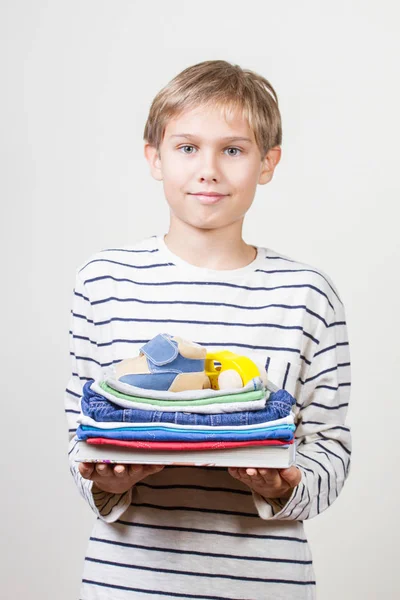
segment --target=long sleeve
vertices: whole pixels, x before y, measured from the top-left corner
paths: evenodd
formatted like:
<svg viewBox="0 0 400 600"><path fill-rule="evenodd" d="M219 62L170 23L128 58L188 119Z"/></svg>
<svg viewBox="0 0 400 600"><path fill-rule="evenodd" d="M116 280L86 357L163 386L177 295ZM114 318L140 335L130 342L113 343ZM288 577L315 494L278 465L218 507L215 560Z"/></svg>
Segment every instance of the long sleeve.
<svg viewBox="0 0 400 600"><path fill-rule="evenodd" d="M80 413L80 402L84 383L89 380L101 378L102 370L91 304L84 284L78 272L76 278L71 315L71 328L69 333L71 374L65 393L65 410L67 418L70 443L69 444L69 457L70 469L79 491L98 518L108 522L113 522L121 516L131 503L131 490L121 494L113 494L101 491L92 492L93 482L85 479L81 475L78 468L78 463L73 460L76 452L77 439L75 435L77 427L77 419Z"/></svg>
<svg viewBox="0 0 400 600"><path fill-rule="evenodd" d="M335 501L342 489L350 468L351 441L350 430L345 424L350 392L350 359L347 329L344 308L336 294L331 300L331 307L327 311L319 335L319 342L310 365L303 380L299 377L296 399L296 431L297 451L296 466L301 470L302 479L287 501L273 500L266 500L257 494L252 494L261 519L276 519L303 520L312 518L325 510Z"/></svg>

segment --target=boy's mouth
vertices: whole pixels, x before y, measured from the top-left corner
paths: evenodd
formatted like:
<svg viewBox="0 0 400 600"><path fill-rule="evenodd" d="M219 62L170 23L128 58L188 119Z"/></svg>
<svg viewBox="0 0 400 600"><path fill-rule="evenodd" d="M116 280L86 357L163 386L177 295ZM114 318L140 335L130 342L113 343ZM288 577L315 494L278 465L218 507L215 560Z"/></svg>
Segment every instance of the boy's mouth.
<svg viewBox="0 0 400 600"><path fill-rule="evenodd" d="M226 196L225 194L221 194L213 192L198 192L200 193L189 194L194 196L200 200L203 204L214 204L216 203Z"/></svg>

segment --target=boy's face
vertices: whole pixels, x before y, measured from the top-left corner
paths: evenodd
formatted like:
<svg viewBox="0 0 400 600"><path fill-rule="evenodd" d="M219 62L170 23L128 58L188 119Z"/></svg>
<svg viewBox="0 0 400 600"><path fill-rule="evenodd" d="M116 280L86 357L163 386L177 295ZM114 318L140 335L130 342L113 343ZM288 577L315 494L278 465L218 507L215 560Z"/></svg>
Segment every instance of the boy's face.
<svg viewBox="0 0 400 600"><path fill-rule="evenodd" d="M145 154L148 161L154 178L163 181L164 192L174 218L199 229L218 229L241 221L253 202L257 185L268 183L280 158L280 147L272 148L262 160L254 135L246 120L237 112L227 121L219 108L202 106L184 113L168 122L159 152L152 146L145 144ZM220 196L201 196L202 192L220 194Z"/></svg>

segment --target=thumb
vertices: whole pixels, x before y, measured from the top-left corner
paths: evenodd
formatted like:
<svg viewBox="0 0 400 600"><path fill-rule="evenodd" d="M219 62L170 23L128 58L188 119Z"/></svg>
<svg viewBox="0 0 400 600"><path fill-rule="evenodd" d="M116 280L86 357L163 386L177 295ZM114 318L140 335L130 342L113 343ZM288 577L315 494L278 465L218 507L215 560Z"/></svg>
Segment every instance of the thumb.
<svg viewBox="0 0 400 600"><path fill-rule="evenodd" d="M293 488L297 486L300 483L301 479L301 472L297 467L293 466L292 467L285 469L280 470L280 476Z"/></svg>
<svg viewBox="0 0 400 600"><path fill-rule="evenodd" d="M79 463L78 467L79 471L83 478L88 479L90 479L94 470L94 464L92 463Z"/></svg>

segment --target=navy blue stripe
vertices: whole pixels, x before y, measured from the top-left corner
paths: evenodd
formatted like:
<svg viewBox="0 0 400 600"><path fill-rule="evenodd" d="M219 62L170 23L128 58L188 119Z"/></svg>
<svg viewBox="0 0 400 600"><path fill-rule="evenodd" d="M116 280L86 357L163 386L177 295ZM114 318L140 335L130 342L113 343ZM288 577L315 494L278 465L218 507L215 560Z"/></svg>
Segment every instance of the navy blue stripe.
<svg viewBox="0 0 400 600"><path fill-rule="evenodd" d="M86 268L92 264L101 262L104 263L112 264L130 268L137 269L147 269L167 267L172 263L162 263L156 264L158 263L147 265L135 265L127 263L123 263L119 261L116 261L109 259L98 258L100 259L94 259L88 262L85 266L80 269L79 273L82 273ZM86 284L86 281L83 283Z"/></svg>
<svg viewBox="0 0 400 600"><path fill-rule="evenodd" d="M307 487L306 491L307 491L308 500L305 505L301 512L297 515L296 519L299 520L301 516L308 507L309 511L308 509L308 516L310 513L311 499L310 492L310 491ZM304 518L300 520L304 520Z"/></svg>
<svg viewBox="0 0 400 600"><path fill-rule="evenodd" d="M301 424L302 426L310 424L321 425L326 425L326 422L308 421L302 421ZM341 426L332 426L334 427L329 427L329 430L338 429L349 432L351 430L347 427ZM325 439L329 439L331 438L327 438Z"/></svg>
<svg viewBox="0 0 400 600"><path fill-rule="evenodd" d="M345 342L338 342L338 343L325 348L320 350L314 354L314 358L321 354L334 349L340 346L348 346L349 344L349 342L347 341Z"/></svg>
<svg viewBox="0 0 400 600"><path fill-rule="evenodd" d="M140 503L132 502L130 506L149 508L158 510L173 511L200 512L200 513L217 514L231 515L245 517L255 518L259 518L258 513L250 513L235 511L209 509L181 506L164 506L147 503Z"/></svg>
<svg viewBox="0 0 400 600"><path fill-rule="evenodd" d="M122 501L128 495L129 491L129 490L123 493L122 493L117 502L116 502L111 506L110 510L106 513L104 513L104 509L105 509L108 503L108 500L106 503L102 508L100 511L103 517L105 517L109 515L115 507L119 505ZM112 495L110 499L110 500L114 499L114 496L116 495Z"/></svg>
<svg viewBox="0 0 400 600"><path fill-rule="evenodd" d="M310 472L315 478L315 472L311 469L302 465L301 468L302 469L308 472Z"/></svg>
<svg viewBox="0 0 400 600"><path fill-rule="evenodd" d="M303 330L303 334L306 338L307 337L316 343L318 344L321 342L316 338L314 337L309 333Z"/></svg>
<svg viewBox="0 0 400 600"><path fill-rule="evenodd" d="M282 386L283 389L285 389L286 384L288 375L290 370L290 363L288 362Z"/></svg>
<svg viewBox="0 0 400 600"><path fill-rule="evenodd" d="M103 252L116 252L137 253L154 253L159 252L159 248L149 249L144 249L140 250L121 248L107 248L100 251Z"/></svg>
<svg viewBox="0 0 400 600"><path fill-rule="evenodd" d="M329 465L333 466L332 462L326 451L320 451L316 450L315 452L318 454L321 454L325 456ZM336 497L338 497L338 482L337 477L334 477L334 481L335 487ZM315 445L319 445L317 441ZM328 499L329 497L329 489L328 491Z"/></svg>
<svg viewBox="0 0 400 600"><path fill-rule="evenodd" d="M243 310L261 310L271 308L281 308L289 310L302 310L315 317L323 323L327 328L328 326L326 321L322 316L308 308L306 305L290 305L273 303L259 306L240 305L231 303L217 302L204 301L164 300L160 301L154 300L146 300L135 298L120 298L113 296L93 301L91 303L92 306L109 302L109 301L122 302L120 303L129 302L153 305L172 305L215 306L221 306ZM103 322L108 324L112 320Z"/></svg>
<svg viewBox="0 0 400 600"><path fill-rule="evenodd" d="M79 376L77 373L73 372L71 376L78 377L79 380L84 381L93 381L93 377L87 377Z"/></svg>
<svg viewBox="0 0 400 600"><path fill-rule="evenodd" d="M322 385L315 386L315 390L318 389L327 389L331 390L336 391L339 389L338 386L332 386L324 385L320 384Z"/></svg>
<svg viewBox="0 0 400 600"><path fill-rule="evenodd" d="M253 495L251 491L233 489L229 488L224 488L214 487L195 485L157 485L151 485L147 483L139 482L135 486L136 488L141 487L158 490L163 489L169 490L176 489L189 489L206 491L215 492L222 492L239 494L249 496Z"/></svg>
<svg viewBox="0 0 400 600"><path fill-rule="evenodd" d="M65 409L65 413L76 414L80 415L80 411L79 410Z"/></svg>
<svg viewBox="0 0 400 600"><path fill-rule="evenodd" d="M340 321L336 322L332 322L332 323L328 325L328 328L334 327L340 325L340 326L345 325L346 325L346 322L344 321Z"/></svg>
<svg viewBox="0 0 400 600"><path fill-rule="evenodd" d="M86 579L85 578L81 581L86 584L95 585L107 588L123 590L133 592L137 592L141 594L146 594L168 596L172 597L187 598L192 598L196 600L240 600L226 597L218 596L198 595L200 594L193 595L174 592L167 592L159 590L138 588L129 587Z"/></svg>
<svg viewBox="0 0 400 600"><path fill-rule="evenodd" d="M105 275L89 279L84 282L85 286L86 284L109 279L113 281L130 283L141 286L154 287L166 287L178 285L181 286L195 286L220 287L236 289L241 289L251 291L273 291L281 289L311 289L325 298L332 309L335 310L328 296L320 289L310 284L299 284L275 286L271 287L250 286L240 285L232 283L217 281L177 281L155 282L150 282L136 281L124 278L116 278L110 275Z"/></svg>
<svg viewBox="0 0 400 600"><path fill-rule="evenodd" d="M287 504L285 508L285 513L291 503L295 503L294 504L291 510L286 516L285 518L289 518L292 514L298 504L296 501L296 503L294 502L298 493L300 488L302 488L302 492L301 497L299 503L301 502L304 492L305 487L304 484L302 486L298 485L292 498Z"/></svg>
<svg viewBox="0 0 400 600"><path fill-rule="evenodd" d="M166 552L181 555L187 555L202 556L218 558L224 558L238 560L281 563L296 564L312 564L312 560L300 560L280 558L276 558L253 556L243 556L231 554L227 554L189 550L177 549L162 547L146 546L142 545L116 541L100 538L90 537L90 540L97 542L124 547L133 548L149 551L162 552Z"/></svg>
<svg viewBox="0 0 400 600"><path fill-rule="evenodd" d="M186 319L168 319L146 318L131 318L115 317L106 321L101 321L95 322L96 326L104 325L110 323L111 321L116 322L134 322L144 323L148 322L153 323L169 323L190 324L194 324L214 326L214 325L221 326L229 326L263 328L275 328L283 330L294 330L303 331L303 334L318 344L320 342L310 334L304 331L302 326L292 325L284 325L273 323L243 323L235 321L234 322L216 321L205 321Z"/></svg>
<svg viewBox="0 0 400 600"><path fill-rule="evenodd" d="M322 443L318 442L316 442L316 445L322 448L327 453L332 455L339 459L341 461L343 468L344 479L346 476L346 467L343 458L329 449L326 448ZM331 441L336 441L334 440L328 440Z"/></svg>
<svg viewBox="0 0 400 600"><path fill-rule="evenodd" d="M348 403L343 403L335 406L331 406L325 405L315 402L313 402L312 405L317 407L329 410L336 410L348 406Z"/></svg>
<svg viewBox="0 0 400 600"><path fill-rule="evenodd" d="M82 293L76 291L76 289L74 289L74 295L83 299L90 304L90 300L89 297L84 296Z"/></svg>
<svg viewBox="0 0 400 600"><path fill-rule="evenodd" d="M296 348L281 347L271 346L258 346L251 344L246 344L235 342L223 342L219 341L217 342L213 342L195 341L199 344L205 346L225 346L223 347L231 346L249 348L253 350L257 349L264 350L269 350L286 352L290 352L299 354L300 351ZM149 340L116 339L109 342L105 342L97 345L100 347L110 346L115 343L142 344L146 344ZM103 367L116 363L120 361L120 359L111 362L102 364Z"/></svg>
<svg viewBox="0 0 400 600"><path fill-rule="evenodd" d="M311 361L301 354L299 349L295 348L271 346L261 346L230 341L226 342L197 341L198 344L205 346L234 346L242 348L249 348L253 350L259 349L260 350L281 351L285 351L299 354L299 358L307 364L310 365ZM135 340L123 338L118 338L107 342L96 343L96 347L100 348L112 346L112 345L117 343L136 344L145 344L150 340ZM113 363L104 363L103 366L107 366ZM119 360L113 362L119 362L120 358Z"/></svg>
<svg viewBox="0 0 400 600"><path fill-rule="evenodd" d="M327 284L342 305L342 302L336 291L324 275L316 270L310 269L293 269L271 270L265 270L257 269L256 272L262 272L267 274L286 273L299 273L308 272L316 274L322 278ZM270 256L265 258L271 258Z"/></svg>
<svg viewBox="0 0 400 600"><path fill-rule="evenodd" d="M341 387L351 386L351 383L349 382L341 382L343 383L339 383L338 386L334 387L335 386L321 385L315 386L315 389L328 389L336 391ZM302 382L301 382L302 384L304 383Z"/></svg>
<svg viewBox="0 0 400 600"><path fill-rule="evenodd" d="M320 466L327 475L328 492L327 497L328 506L330 506L330 479L330 475L329 471L325 468L325 466L314 458L311 457L297 450L297 453L304 457L305 458L314 462Z"/></svg>
<svg viewBox="0 0 400 600"><path fill-rule="evenodd" d="M298 261L279 255L273 256L271 256L268 255L264 257L269 260L281 260L287 262L294 263L298 264Z"/></svg>
<svg viewBox="0 0 400 600"><path fill-rule="evenodd" d="M75 318L79 318L84 320L88 322L86 323L93 324L93 320L90 319L86 316L82 314L76 313L72 311L71 312L72 316Z"/></svg>
<svg viewBox="0 0 400 600"><path fill-rule="evenodd" d="M301 354L300 353L300 357L299 358L304 361L307 365L311 365L311 361L306 358L306 357Z"/></svg>
<svg viewBox="0 0 400 600"><path fill-rule="evenodd" d="M336 438L334 441L341 446L344 451L350 456L351 455L351 451L347 448L344 445L340 440L336 440ZM336 426L329 429L342 429L347 431L350 432L350 429L348 428ZM319 436L328 441L331 439L329 438L322 433L319 433Z"/></svg>
<svg viewBox="0 0 400 600"><path fill-rule="evenodd" d="M72 334L72 339L78 339L83 341L87 341L91 344L97 346L97 342L96 342L92 340L88 337L87 336L83 336ZM71 331L70 333L72 333Z"/></svg>
<svg viewBox="0 0 400 600"><path fill-rule="evenodd" d="M101 363L94 359L90 357L79 356L72 352L70 352L70 356L72 356L76 358L76 360L82 360L87 362L91 362L96 364L100 366L109 366L107 365L102 365ZM119 361L114 361L117 362ZM109 364L111 364L110 362Z"/></svg>
<svg viewBox="0 0 400 600"><path fill-rule="evenodd" d="M146 594L159 595L183 598L192 598L196 600L241 600L238 598L233 598L231 594L229 597L203 595L199 594L194 595L186 593L171 592L167 592L158 590L152 590L140 588L136 588L101 582L96 581L92 580L84 579L81 582L90 584L113 589L117 589L134 592L138 592L142 594ZM315 585L315 582L310 582L311 585ZM303 584L300 581L299 584Z"/></svg>
<svg viewBox="0 0 400 600"><path fill-rule="evenodd" d="M76 440L76 441L71 449L69 450L68 455L68 456L73 452L75 448L78 443L78 440Z"/></svg>
<svg viewBox="0 0 400 600"><path fill-rule="evenodd" d="M337 370L337 365L335 366L324 370L311 377L306 379L304 382L305 384L310 382L320 377L320 376Z"/></svg>
<svg viewBox="0 0 400 600"><path fill-rule="evenodd" d="M263 578L255 577L237 576L228 574L206 573L191 571L183 571L183 570L149 567L142 565L141 566L98 559L86 556L85 560L99 564L108 565L136 570L140 570L160 573L173 574L202 578L225 579L236 581L243 581L265 583L280 583L300 585L311 585L314 583L310 581L283 580L279 579Z"/></svg>
<svg viewBox="0 0 400 600"><path fill-rule="evenodd" d="M80 398L81 396L81 395L76 393L72 391L68 388L67 387L65 391L71 395L77 398Z"/></svg>
<svg viewBox="0 0 400 600"><path fill-rule="evenodd" d="M265 364L265 369L268 374L268 372L269 366L271 358L269 357L268 357Z"/></svg>
<svg viewBox="0 0 400 600"><path fill-rule="evenodd" d="M318 476L318 484L317 503L317 512L319 515L320 511L320 501L321 487L322 479L319 473Z"/></svg>
<svg viewBox="0 0 400 600"><path fill-rule="evenodd" d="M203 534L247 539L270 540L276 540L294 542L306 544L307 539L290 536L262 535L237 533L233 532L218 531L214 529L212 530L173 526L153 525L144 523L124 521L119 518L116 522L124 525L149 529L195 533Z"/></svg>

